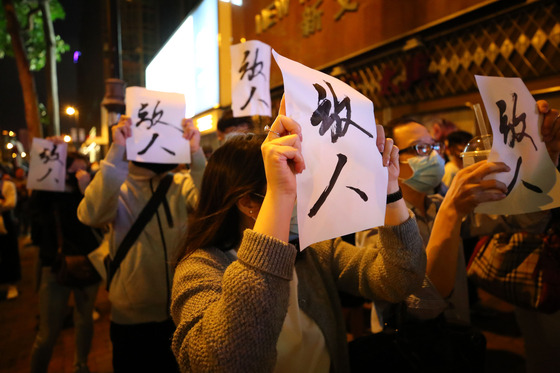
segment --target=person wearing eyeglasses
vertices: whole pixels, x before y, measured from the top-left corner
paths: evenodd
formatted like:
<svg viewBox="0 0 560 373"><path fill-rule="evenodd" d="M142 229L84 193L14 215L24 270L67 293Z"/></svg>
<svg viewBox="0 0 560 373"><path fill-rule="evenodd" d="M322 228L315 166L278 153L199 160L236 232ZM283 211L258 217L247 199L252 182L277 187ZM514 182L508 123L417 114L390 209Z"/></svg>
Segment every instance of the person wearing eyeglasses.
<svg viewBox="0 0 560 373"><path fill-rule="evenodd" d="M399 160L400 164L399 185L408 208L415 214L420 233L424 241L427 257L426 275L422 289L408 297L406 301L406 314L416 319L434 319L443 313L447 321L462 324L470 324L470 318L466 274L466 267L462 246L462 232L468 236L474 236L476 228L480 232L501 229L516 224L526 229L532 228L522 216L517 220L497 216L493 217L488 215L473 217L471 213L477 205L484 202L501 200L506 197L507 187L502 182L495 180L483 180L490 174L510 171L509 167L503 162L479 162L462 169L456 175L444 197L436 192L444 174L444 163L443 159L444 145L435 141L428 130L423 124L411 117L403 117L392 120L385 127L386 136L394 139L394 143L399 149ZM543 127L552 127L557 111L549 110L545 101L539 101L537 106L544 118ZM356 233L356 246L364 246L377 237L375 230ZM552 159L558 151L552 142L546 144ZM461 228L463 222L467 216L469 221Z"/></svg>
<svg viewBox="0 0 560 373"><path fill-rule="evenodd" d="M466 267L462 250L460 230L462 220L480 203L499 200L506 197L506 185L498 181L481 181L489 174L509 171L509 167L503 163L482 162L474 165L464 172L456 176L459 180L450 186L445 198L438 192L441 187L445 169L444 155L445 145L435 141L426 127L415 119L408 117L394 119L385 126L388 136L392 136L399 151L400 165L399 184L406 204L416 215L419 229L425 245L428 261L423 289L407 298L407 312L415 318L424 319L435 318L443 312L447 321L465 324L470 323L466 278ZM361 240L367 239L362 236Z"/></svg>

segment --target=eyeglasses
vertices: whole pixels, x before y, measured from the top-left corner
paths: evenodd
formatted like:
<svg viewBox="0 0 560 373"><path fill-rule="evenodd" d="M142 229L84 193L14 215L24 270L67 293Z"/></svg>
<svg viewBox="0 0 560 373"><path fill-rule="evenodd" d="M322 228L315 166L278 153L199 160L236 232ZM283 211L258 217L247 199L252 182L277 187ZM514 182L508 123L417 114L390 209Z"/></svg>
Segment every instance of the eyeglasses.
<svg viewBox="0 0 560 373"><path fill-rule="evenodd" d="M259 199L264 200L265 196L265 195L253 192L251 194Z"/></svg>
<svg viewBox="0 0 560 373"><path fill-rule="evenodd" d="M441 154L443 151L445 147L443 143L435 142L437 143L432 144L422 143L418 143L406 148L399 150L399 154L400 154L413 150L415 151L417 155L422 156L426 156L430 155L433 150L434 150Z"/></svg>

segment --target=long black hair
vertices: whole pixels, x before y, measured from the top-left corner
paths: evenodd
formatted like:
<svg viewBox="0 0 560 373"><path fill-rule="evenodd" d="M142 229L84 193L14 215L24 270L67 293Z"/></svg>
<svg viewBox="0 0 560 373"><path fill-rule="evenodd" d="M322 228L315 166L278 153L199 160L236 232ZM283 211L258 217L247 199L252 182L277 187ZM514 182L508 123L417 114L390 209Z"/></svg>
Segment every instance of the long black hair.
<svg viewBox="0 0 560 373"><path fill-rule="evenodd" d="M213 153L209 160L204 173L200 192L198 206L190 220L186 241L185 249L180 253L177 262L197 249L202 248L216 247L225 251L238 246L242 239L241 224L241 214L236 205L239 199L247 195L256 200L266 191L266 179L263 160L260 147L266 136L251 134L242 134L232 137Z"/></svg>

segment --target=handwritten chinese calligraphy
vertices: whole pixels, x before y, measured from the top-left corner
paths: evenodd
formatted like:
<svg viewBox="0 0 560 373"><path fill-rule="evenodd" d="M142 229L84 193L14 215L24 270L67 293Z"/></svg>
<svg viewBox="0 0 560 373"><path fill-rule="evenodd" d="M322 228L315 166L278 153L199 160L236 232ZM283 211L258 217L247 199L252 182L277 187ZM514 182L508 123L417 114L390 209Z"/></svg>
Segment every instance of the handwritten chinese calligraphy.
<svg viewBox="0 0 560 373"><path fill-rule="evenodd" d="M526 132L527 127L526 122L526 113L517 116L516 111L518 95L514 92L512 95L513 99L513 105L511 121L508 121L508 116L505 114L507 107L505 100L500 100L496 102L496 104L499 110L500 121L499 130L503 135L504 144L507 144L510 148L514 148L515 144L520 142L525 138L529 138L536 152L538 150L533 138L528 134ZM517 163L516 168L512 182L508 186L508 190L507 194L509 194L516 184L522 162L522 156L519 156ZM530 190L538 193L542 193L542 189L535 185L524 180L521 181L523 185ZM521 130L516 133L516 129L520 124L522 124ZM508 144L508 137L511 132L511 139Z"/></svg>
<svg viewBox="0 0 560 373"><path fill-rule="evenodd" d="M136 123L136 127L139 127L143 122L148 122L147 130L151 130L155 125L160 124L166 125L177 130L181 135L183 130L178 126L174 126L168 123L161 120L164 114L164 110L158 110L158 107L161 101L159 99L154 107L151 117L148 118L149 112L144 110L150 105L147 103L141 103L137 114L139 119ZM154 144L156 140L161 134L154 132L146 147L138 152L138 155L145 155L149 148ZM164 146L160 146L163 150L172 155L176 155L176 152L171 150Z"/></svg>
<svg viewBox="0 0 560 373"><path fill-rule="evenodd" d="M373 103L368 99L340 80L304 66L272 52L281 70L284 82L286 114L300 124L303 138L302 153L306 163L306 170L296 176L297 186L297 216L299 231L300 247L305 247L312 243L369 228L383 224L386 203L387 171L382 165L381 156L375 145L375 120L373 114Z"/></svg>
<svg viewBox="0 0 560 373"><path fill-rule="evenodd" d="M235 45L231 47L232 68L232 108L234 117L239 117L253 115L260 115L271 116L271 111L269 82L270 64L270 47L262 42L256 41L248 41L244 43Z"/></svg>
<svg viewBox="0 0 560 373"><path fill-rule="evenodd" d="M250 54L250 50L245 51L241 67L238 72L241 73L240 80L243 80L246 74L248 79L250 82L256 77L260 75L265 79L268 79L263 73L264 63L258 59L259 52L259 48L256 48L254 53L255 57L253 63L253 65L249 65L247 58ZM247 100L240 110L244 110L250 102L253 97L256 90L257 90L257 86L251 84L251 91ZM256 98L263 104L268 107L270 106L268 102L260 98ZM249 72L249 74L246 73Z"/></svg>
<svg viewBox="0 0 560 373"><path fill-rule="evenodd" d="M322 137L331 128L331 142L336 143L340 137L345 136L351 124L369 137L373 138L372 134L351 120L351 99L347 96L339 102L335 92L332 86L329 82L325 81L325 83L329 89L334 101L334 111L332 114L333 103L328 99L326 90L320 85L316 83L312 86L317 90L318 96L317 108L311 116L310 121L311 125L315 127L320 125L319 129L319 133ZM328 186L321 195L308 214L309 218L315 216L320 208L326 200L333 188L348 159L346 155L337 153L338 161ZM354 191L366 202L368 198L366 194L358 188L346 186L350 189ZM344 110L346 114L346 118L341 118L340 113Z"/></svg>
<svg viewBox="0 0 560 373"><path fill-rule="evenodd" d="M334 105L334 113L330 113L333 103L326 98L326 91L320 84L313 84L318 94L318 104L317 108L313 113L310 120L312 125L315 126L320 125L319 132L322 137L328 129L331 129L331 138L333 143L337 142L338 138L344 136L347 132L351 124L368 136L368 137L373 138L372 134L351 120L351 111L352 113L350 98L346 96L340 103L330 83L325 81L325 83L329 89L333 97ZM346 118L341 118L340 114L344 109L346 113Z"/></svg>
<svg viewBox="0 0 560 373"><path fill-rule="evenodd" d="M512 95L513 99L513 105L511 121L508 121L508 116L505 114L507 107L505 100L500 100L495 103L499 109L500 122L499 131L503 134L504 144L506 144L508 136L511 132L511 139L508 145L512 148L514 147L516 141L521 142L525 137L529 138L536 152L537 147L532 137L526 133L527 126L526 121L526 113L523 113L517 117L516 111L518 95L514 92ZM522 125L521 130L516 134L516 129L520 123Z"/></svg>
<svg viewBox="0 0 560 373"><path fill-rule="evenodd" d="M60 154L57 150L58 144L52 144L52 148L43 148L39 156L43 164L48 164L52 164L52 162L56 162L61 165L65 165L60 158ZM48 167L48 168L45 174L37 180L40 181L44 181L53 171L52 165ZM54 179L56 183L61 182L55 175Z"/></svg>
<svg viewBox="0 0 560 373"><path fill-rule="evenodd" d="M542 117L538 112L535 100L520 78L510 78L475 76L492 128L494 139L488 161L493 162L504 162L510 167L510 172L493 174L490 178L499 180L507 186L508 190L506 198L501 201L489 202L481 204L474 210L478 213L495 214L519 214L548 209L560 206L560 175L552 163L547 151L546 146L539 136L539 127L542 123Z"/></svg>
<svg viewBox="0 0 560 373"><path fill-rule="evenodd" d="M67 148L67 143L58 144L44 139L35 138L32 143L31 158L28 180L28 187L33 189L55 191L63 191L65 187L65 172Z"/></svg>
<svg viewBox="0 0 560 373"><path fill-rule="evenodd" d="M183 130L181 126L181 121L184 116L185 108L184 95L173 93L152 91L139 87L129 87L126 92L127 114L131 117L133 124L133 136L127 140L127 159L143 162L164 163L190 163L190 153L188 149L188 141L182 138Z"/></svg>

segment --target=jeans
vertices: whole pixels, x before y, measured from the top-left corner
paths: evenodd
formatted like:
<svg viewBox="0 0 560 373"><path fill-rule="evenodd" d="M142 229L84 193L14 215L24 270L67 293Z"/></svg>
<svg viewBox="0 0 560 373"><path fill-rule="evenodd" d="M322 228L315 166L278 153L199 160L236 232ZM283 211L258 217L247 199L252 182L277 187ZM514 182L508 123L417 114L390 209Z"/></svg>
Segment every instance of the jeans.
<svg viewBox="0 0 560 373"><path fill-rule="evenodd" d="M111 322L110 328L110 332L113 349L113 365L114 373L129 372L179 372L178 365L171 349L171 340L175 327L173 320L169 319L167 321L125 325Z"/></svg>
<svg viewBox="0 0 560 373"><path fill-rule="evenodd" d="M99 284L95 284L84 288L62 286L56 281L55 276L51 271L51 267L42 267L41 282L39 292L39 329L33 345L31 356L31 372L47 372L49 364L56 341L62 328L71 291L74 296L75 305L74 312L75 342L75 352L74 365L75 371L86 365L93 335L93 323L92 314Z"/></svg>

